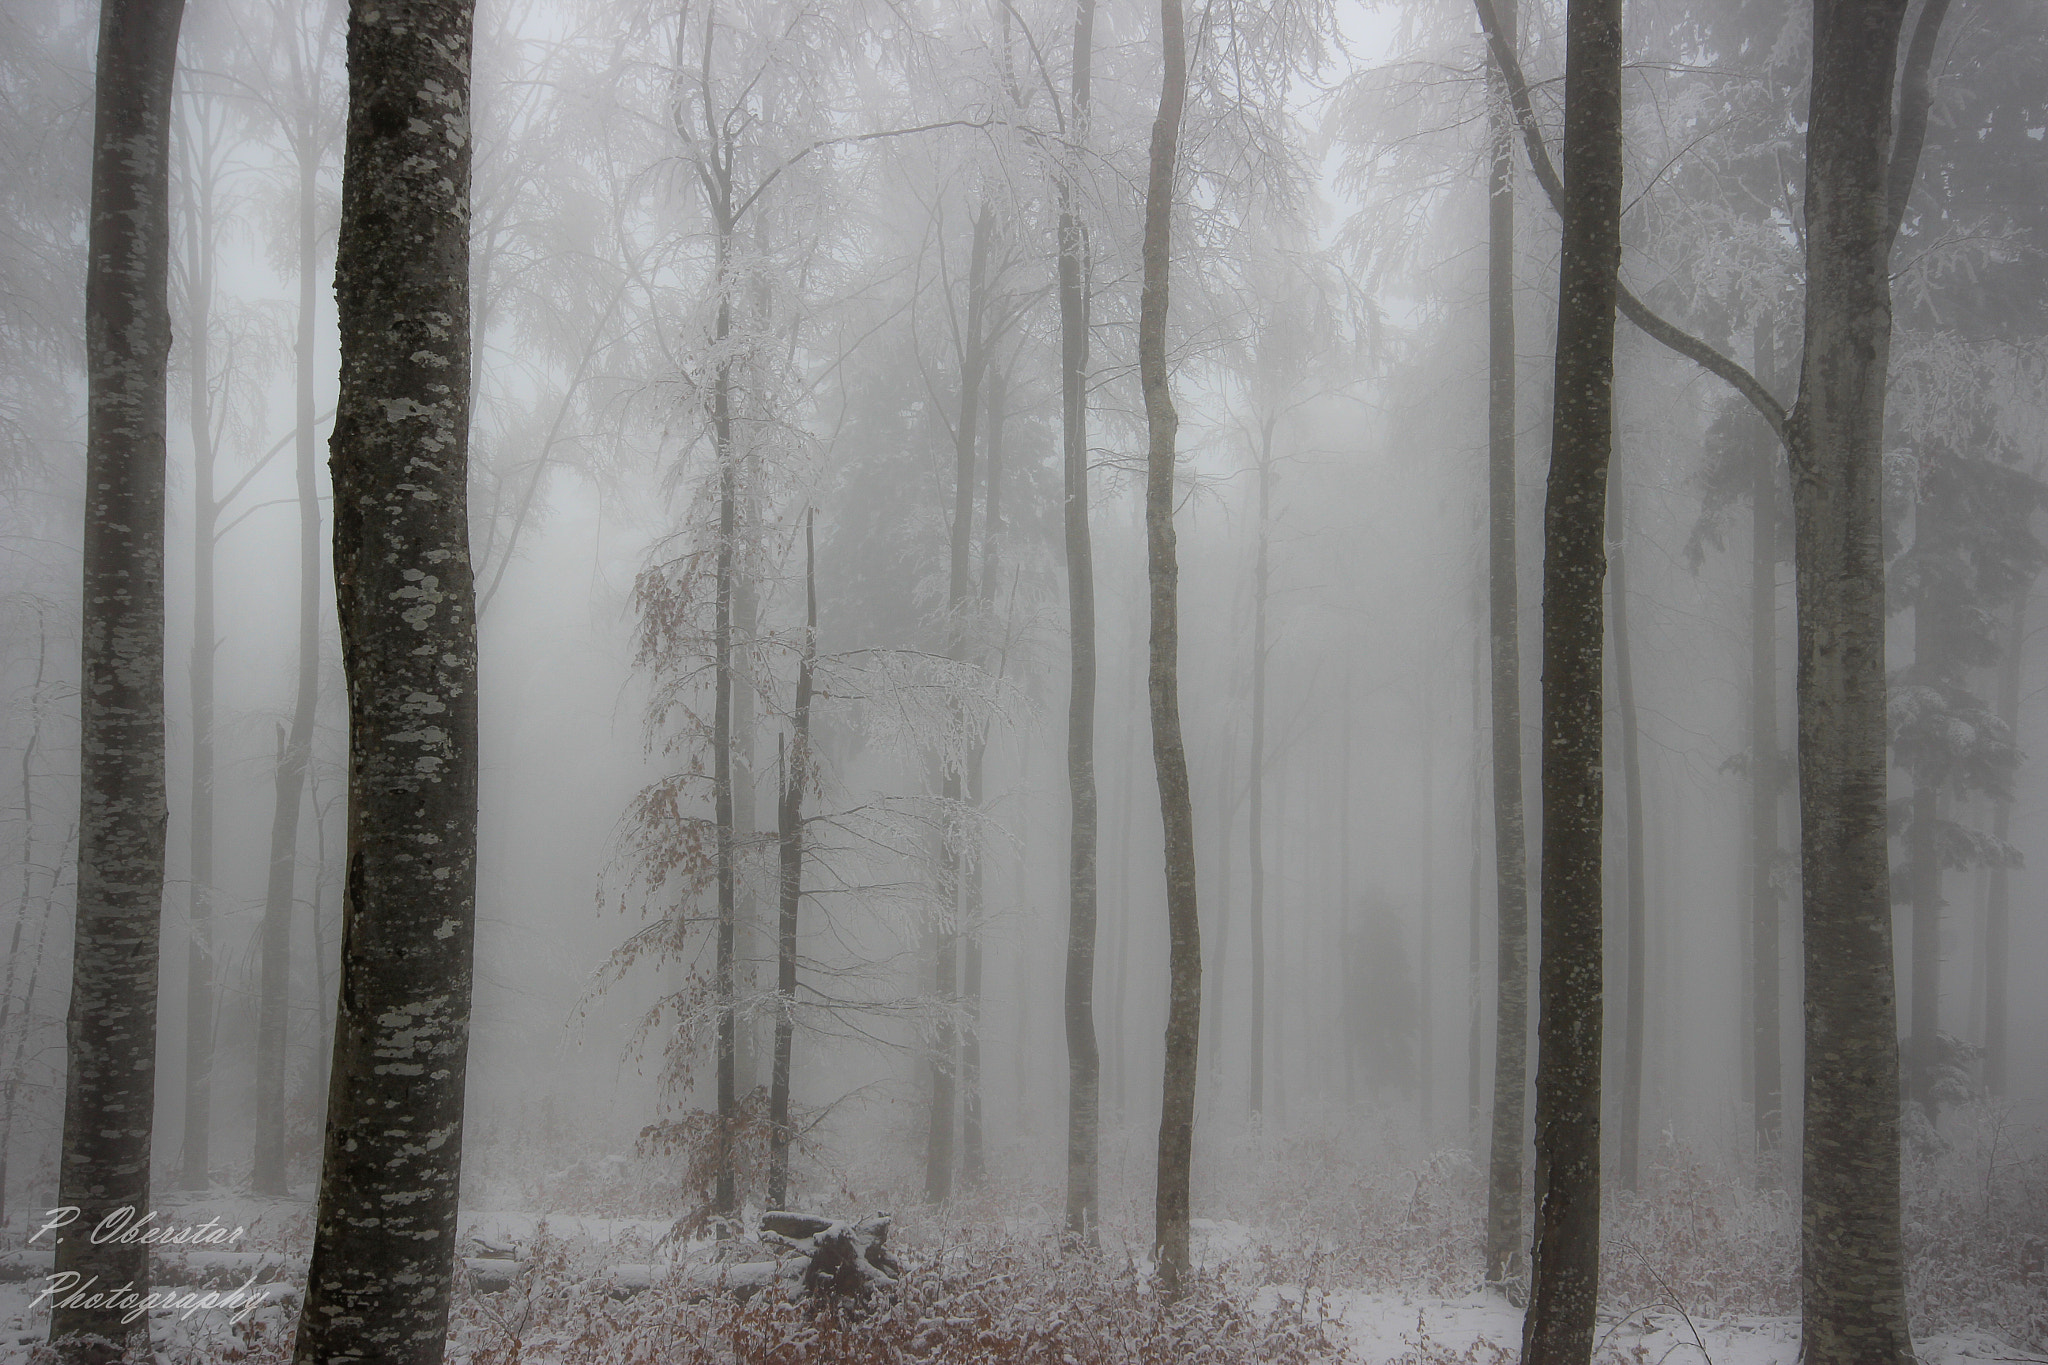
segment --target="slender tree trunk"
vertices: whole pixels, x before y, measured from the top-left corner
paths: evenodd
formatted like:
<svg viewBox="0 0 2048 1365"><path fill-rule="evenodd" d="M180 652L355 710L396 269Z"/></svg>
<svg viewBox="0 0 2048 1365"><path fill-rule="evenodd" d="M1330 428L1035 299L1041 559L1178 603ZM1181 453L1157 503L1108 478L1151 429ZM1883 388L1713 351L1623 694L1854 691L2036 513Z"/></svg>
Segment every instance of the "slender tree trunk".
<svg viewBox="0 0 2048 1365"><path fill-rule="evenodd" d="M310 767L320 668L320 516L316 458L315 367L319 246L318 229L319 146L312 113L302 116L293 139L298 161L299 300L295 344L296 435L295 466L300 541L299 632L296 687L290 731L282 736L275 773L275 791L261 944L255 1148L252 1185L257 1194L285 1195L288 1181L285 1147L285 1065L288 1028L290 942L302 797Z"/></svg>
<svg viewBox="0 0 2048 1365"><path fill-rule="evenodd" d="M737 1119L737 1059L736 970L738 881L734 789L734 688L733 625L738 527L738 457L733 441L731 361L724 352L732 330L730 258L734 231L730 181L721 181L714 209L715 273L719 295L713 345L719 357L713 378L712 431L719 481L714 622L714 852L717 904L714 953L714 987L717 1005L715 1032L715 1100L717 1115L712 1212L728 1219L740 1213L733 1129Z"/></svg>
<svg viewBox="0 0 2048 1365"><path fill-rule="evenodd" d="M43 696L48 660L48 628L42 610L38 608L37 664L29 695L30 731L20 759L22 826L20 897L6 957L4 993L0 993L0 1049L7 1047L7 1026L15 1012L17 973L25 961L30 962L26 988L20 998L20 1038L14 1042L0 1085L0 1229L6 1226L8 1154L14 1129L15 1104L28 1034L33 1026L33 1003L49 927L47 899L32 960L22 954L22 941L34 894L35 841L34 760L40 744L44 713ZM57 876L53 869L51 877L53 888Z"/></svg>
<svg viewBox="0 0 2048 1365"><path fill-rule="evenodd" d="M985 364L983 324L991 216L986 204L977 208L973 228L961 362L960 405L955 430L955 491L951 537L948 654L955 660L965 660L968 649L967 620L973 589L970 567L979 395ZM951 1007L959 996L960 932L965 868L974 858L962 809L966 802L963 766L945 761L941 781L948 829L943 842L941 880L946 900L935 929L935 994L942 1007ZM957 1100L958 1036L950 1020L939 1024L930 1066L931 1100L928 1123L925 1192L928 1200L936 1204L950 1198L954 1180L954 1143Z"/></svg>
<svg viewBox="0 0 2048 1365"><path fill-rule="evenodd" d="M1991 866L1984 917L1984 1078L1987 1092L1996 1099L2007 1095L2009 1056L2010 975L2008 961L2011 923L2009 870L2002 862ZM2020 740L2020 694L2023 672L2027 602L2031 583L2013 600L2008 636L1999 667L1998 713L2014 743ZM2003 845L2010 837L2011 800L1993 800L1993 836Z"/></svg>
<svg viewBox="0 0 2048 1365"><path fill-rule="evenodd" d="M1212 900L1216 907L1212 917L1217 931L1207 974L1213 988L1207 992L1208 1007L1207 1035L1220 1042L1222 1038L1222 1006L1231 921L1230 904L1232 892L1232 828L1235 810L1235 732L1226 726L1222 745L1217 821L1217 882ZM1223 1050L1220 1045L1209 1050L1211 1077L1220 1077Z"/></svg>
<svg viewBox="0 0 2048 1365"><path fill-rule="evenodd" d="M88 417L81 636L79 841L72 985L67 1024L67 1079L58 1204L80 1209L79 1219L57 1235L55 1273L75 1286L148 1288L148 1248L88 1237L99 1220L120 1206L148 1207L155 1066L158 962L167 817L163 680L165 443L168 351L169 147L172 84L182 0L105 0L99 35L86 302ZM112 1359L131 1333L123 1307L72 1305L68 1294L52 1307L50 1338L70 1360Z"/></svg>
<svg viewBox="0 0 2048 1365"><path fill-rule="evenodd" d="M1434 1148L1434 1040L1433 1036L1434 986L1435 852L1435 762L1433 717L1425 699L1423 726L1425 741L1420 817L1421 908L1419 929L1418 1056L1418 1127L1426 1151Z"/></svg>
<svg viewBox="0 0 2048 1365"><path fill-rule="evenodd" d="M1483 844L1484 832L1484 719L1485 675L1482 640L1473 639L1472 724L1473 736L1467 967L1467 1142L1476 1154L1482 1137L1483 1095L1482 1086L1484 1014L1483 984L1484 966ZM1344 707L1346 770L1344 801L1348 811L1349 799L1348 761L1350 734L1350 707ZM1346 852L1345 889L1339 906L1349 907L1348 848ZM1348 815L1342 833L1349 834Z"/></svg>
<svg viewBox="0 0 2048 1365"><path fill-rule="evenodd" d="M1888 263L1895 225L1888 213L1888 151L1896 54L1906 0L1815 0L1806 205L1807 291L1800 396L1788 426L1796 533L1799 719L1806 1078L1802 1164L1802 1353L1808 1365L1902 1365L1914 1359L1905 1311L1900 1219L1899 1084L1886 819L1886 684L1881 452L1891 321Z"/></svg>
<svg viewBox="0 0 2048 1365"><path fill-rule="evenodd" d="M1063 1003L1069 1077L1065 1226L1070 1242L1091 1248L1096 1245L1099 1202L1100 1055L1094 1024L1093 987L1097 930L1097 797L1094 764L1096 668L1093 563L1089 522L1087 416L1089 330L1087 236L1075 200L1079 192L1072 169L1060 179L1059 260L1063 449L1063 521L1070 617L1070 664L1067 753L1070 806L1069 908ZM1077 146L1086 143L1094 0L1077 0L1073 40L1072 139Z"/></svg>
<svg viewBox="0 0 2048 1365"><path fill-rule="evenodd" d="M810 778L810 721L817 633L817 608L813 514L807 511L805 521L806 632L799 667L789 749L783 766L779 810L779 914L777 948L777 1003L770 1094L770 1160L767 1200L772 1209L787 1203L789 1155L795 1134L790 1120L791 1082L798 935L804 852L803 795Z"/></svg>
<svg viewBox="0 0 2048 1365"><path fill-rule="evenodd" d="M1647 898L1645 868L1644 802L1640 750L1640 727L1629 635L1627 602L1625 488L1619 459L1610 464L1608 486L1608 568L1625 809L1626 889L1625 975L1621 1091L1616 1139L1620 1188L1632 1192L1638 1188L1643 1090L1646 1001Z"/></svg>
<svg viewBox="0 0 2048 1365"><path fill-rule="evenodd" d="M1573 0L1568 9L1564 162L1565 199L1559 286L1551 465L1545 514L1541 1011L1537 1095L1537 1215L1522 1359L1530 1365L1556 1365L1590 1358L1599 1277L1602 1012L1602 651L1603 512L1612 435L1613 350L1622 177L1620 0Z"/></svg>
<svg viewBox="0 0 2048 1365"><path fill-rule="evenodd" d="M188 932L183 1144L180 1185L201 1191L209 1187L210 1098L214 1032L213 938L215 738L214 733L216 641L215 604L215 555L220 507L214 493L216 456L210 386L210 315L213 299L215 222L209 145L193 146L192 138L207 138L203 111L188 127L181 177L186 213L186 346L188 390L188 427L193 453L193 625L189 669L192 754L189 793Z"/></svg>
<svg viewBox="0 0 2048 1365"><path fill-rule="evenodd" d="M981 1073L980 1017L982 1004L985 879L985 849L977 847L968 871L962 962L962 987L965 1023L961 1051L963 1174L970 1186L980 1186L985 1176ZM993 621L995 590L1000 564L998 547L1001 525L1002 439L1007 400L1007 375L1001 367L989 368L988 422L983 541L979 580L979 609L983 622ZM978 810L985 798L984 778L986 729L974 741L969 757L967 800Z"/></svg>
<svg viewBox="0 0 2048 1365"><path fill-rule="evenodd" d="M1254 573L1253 629L1251 668L1251 730L1249 764L1248 859L1250 881L1248 925L1251 969L1249 1046L1250 1050L1249 1111L1255 1118L1262 1113L1265 1093L1265 983L1266 975L1264 794L1266 771L1267 614L1270 577L1270 516L1271 454L1269 446L1260 451L1258 467L1258 523Z"/></svg>
<svg viewBox="0 0 2048 1365"><path fill-rule="evenodd" d="M478 678L467 506L471 4L466 0L412 0L402 8L352 0L348 40L350 97L337 268L342 377L331 449L335 582L349 700L349 810L342 979L315 1239L294 1359L304 1365L344 1360L438 1363L446 1341L458 1201L475 914Z"/></svg>
<svg viewBox="0 0 2048 1365"><path fill-rule="evenodd" d="M1780 898L1773 876L1778 855L1779 788L1777 590L1779 498L1775 476L1780 445L1768 430L1759 427L1753 463L1751 544L1750 843L1750 1069L1758 1188L1777 1189L1783 1180L1780 1155L1783 1125L1780 1000ZM1756 326L1755 362L1758 376L1768 383L1775 370L1771 324L1764 318Z"/></svg>
<svg viewBox="0 0 2048 1365"><path fill-rule="evenodd" d="M1511 1289L1522 1273L1529 968L1527 868L1523 801L1517 543L1515 319L1513 293L1513 128L1506 79L1497 62L1489 61L1489 132L1491 144L1489 230L1488 553L1491 717L1497 938L1496 965L1496 1032L1489 1161L1486 1261L1488 1282ZM1499 0L1496 10L1506 43L1515 42L1515 0Z"/></svg>
<svg viewBox="0 0 2048 1365"><path fill-rule="evenodd" d="M1161 0L1164 75L1159 110L1152 132L1142 251L1143 274L1138 339L1140 374L1149 431L1146 508L1150 610L1149 690L1154 752L1164 831L1170 985L1158 1151L1154 1259L1167 1294L1179 1294L1189 1272L1189 1189L1200 1019L1201 970L1192 809L1178 698L1177 564L1173 521L1178 419L1170 392L1166 350L1171 219L1179 131L1187 80L1181 0Z"/></svg>

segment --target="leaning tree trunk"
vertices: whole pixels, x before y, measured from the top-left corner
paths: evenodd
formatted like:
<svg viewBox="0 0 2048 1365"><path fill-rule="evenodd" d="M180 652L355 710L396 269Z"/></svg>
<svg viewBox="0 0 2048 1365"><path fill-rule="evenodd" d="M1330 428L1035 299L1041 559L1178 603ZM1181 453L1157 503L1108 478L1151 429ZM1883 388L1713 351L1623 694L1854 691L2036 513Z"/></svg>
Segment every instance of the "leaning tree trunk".
<svg viewBox="0 0 2048 1365"><path fill-rule="evenodd" d="M335 585L349 703L349 789L342 972L315 1239L295 1355L300 1365L359 1359L430 1364L441 1360L447 1333L460 1172L475 912L478 675L467 510L471 5L468 0L352 0L348 38L349 106L336 283L342 361L332 453Z"/></svg>
<svg viewBox="0 0 2048 1365"><path fill-rule="evenodd" d="M1625 813L1626 899L1624 1007L1621 1090L1616 1138L1619 1187L1632 1193L1638 1188L1646 1010L1646 900L1644 808L1640 750L1640 726L1628 625L1624 498L1621 466L1618 460L1610 464L1608 522L1610 547L1608 565Z"/></svg>
<svg viewBox="0 0 2048 1365"><path fill-rule="evenodd" d="M1171 396L1165 347L1171 243L1171 222L1179 132L1187 82L1182 0L1161 0L1164 76L1159 109L1152 131L1142 247L1142 284L1138 340L1140 376L1149 432L1146 507L1150 612L1149 690L1154 752L1164 833L1170 984L1157 1164L1154 1259L1167 1294L1178 1295L1189 1272L1190 1172L1198 1053L1201 970L1192 809L1178 698L1177 562L1173 518L1178 419Z"/></svg>
<svg viewBox="0 0 2048 1365"><path fill-rule="evenodd" d="M1905 1310L1900 1218L1899 1075L1886 818L1885 590L1882 533L1882 441L1891 322L1888 262L1895 226L1886 209L1895 57L1907 0L1816 0L1813 11L1813 73L1807 144L1805 337L1799 399L1788 427L1795 515L1806 1081L1802 1167L1802 1353L1808 1365L1905 1365L1914 1358Z"/></svg>
<svg viewBox="0 0 2048 1365"><path fill-rule="evenodd" d="M1571 0L1567 19L1563 213L1551 463L1545 514L1542 817L1542 941L1537 1108L1537 1211L1522 1359L1532 1365L1588 1360L1591 1353L1599 1274L1602 1012L1602 651L1603 512L1612 435L1613 350L1622 176L1620 0Z"/></svg>
<svg viewBox="0 0 2048 1365"><path fill-rule="evenodd" d="M285 1133L290 944L302 798L311 761L320 665L320 516L316 461L315 370L318 242L318 145L312 114L303 115L292 139L297 157L299 292L295 342L295 470L300 546L297 674L291 725L280 746L275 772L273 814L261 938L255 1151L252 1184L258 1194L284 1195L288 1190Z"/></svg>
<svg viewBox="0 0 2048 1365"><path fill-rule="evenodd" d="M186 339L189 433L193 451L193 625L189 666L191 745L188 826L188 929L183 1144L179 1183L186 1189L206 1190L209 1184L214 1015L213 891L215 758L214 731L216 656L215 563L220 505L215 495L216 456L210 382L210 317L214 288L214 183L202 151L191 146L190 136L205 134L190 124L180 176L186 209Z"/></svg>
<svg viewBox="0 0 2048 1365"><path fill-rule="evenodd" d="M1505 78L1497 62L1489 61L1489 128L1491 143L1489 234L1488 551L1491 721L1496 892L1496 1017L1485 1256L1488 1283L1505 1287L1519 1279L1522 1267L1529 968L1527 877L1523 794L1516 527L1516 365L1513 289L1514 212L1512 123ZM1507 42L1514 42L1515 0L1501 0L1495 8Z"/></svg>
<svg viewBox="0 0 2048 1365"><path fill-rule="evenodd" d="M93 1242L87 1233L113 1209L149 1206L158 966L167 813L163 679L165 438L167 395L170 106L182 0L104 0L98 50L86 306L88 417L81 635L79 840L72 986L67 1023L67 1081L58 1204L79 1208L80 1217L58 1236L54 1271L109 1288L127 1283L147 1292L149 1252L141 1243ZM111 1359L133 1329L146 1339L147 1319L135 1328L119 1306L71 1305L68 1296L53 1307L49 1334L69 1360Z"/></svg>
<svg viewBox="0 0 2048 1365"><path fill-rule="evenodd" d="M1069 908L1063 1003L1069 1078L1065 1223L1067 1237L1087 1247L1095 1246L1099 1203L1100 1052L1095 1029L1093 995L1097 930L1098 820L1094 757L1096 665L1092 546L1089 523L1087 417L1089 329L1086 231L1075 200L1080 190L1071 166L1059 182L1058 277L1061 341L1063 522L1070 616L1070 663L1067 758L1070 811ZM1078 146L1085 141L1088 115L1094 0L1077 0L1072 59L1072 140Z"/></svg>
<svg viewBox="0 0 2048 1365"><path fill-rule="evenodd" d="M790 745L783 765L779 809L779 913L777 947L777 1001L770 1089L770 1139L767 1201L770 1208L782 1208L787 1201L789 1153L795 1137L790 1115L798 934L802 892L802 867L805 854L803 796L810 777L810 723L817 635L817 607L813 513L807 511L805 519L805 572L806 624L792 717Z"/></svg>

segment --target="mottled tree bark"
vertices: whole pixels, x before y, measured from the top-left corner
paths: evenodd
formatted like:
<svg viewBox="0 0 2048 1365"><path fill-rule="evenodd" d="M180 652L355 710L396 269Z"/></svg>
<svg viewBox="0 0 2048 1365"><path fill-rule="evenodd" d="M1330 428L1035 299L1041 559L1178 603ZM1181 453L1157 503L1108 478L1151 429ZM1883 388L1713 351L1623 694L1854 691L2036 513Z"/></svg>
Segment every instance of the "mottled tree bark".
<svg viewBox="0 0 2048 1365"><path fill-rule="evenodd" d="M777 946L777 1001L770 1088L770 1143L767 1200L770 1208L782 1208L787 1201L789 1154L794 1138L790 1114L798 933L802 894L802 869L805 852L803 798L810 776L810 720L817 635L817 607L813 514L807 511L805 522L805 570L806 626L792 715L790 744L783 764L778 816L779 906Z"/></svg>
<svg viewBox="0 0 2048 1365"><path fill-rule="evenodd" d="M1888 153L1895 61L1906 0L1815 0L1805 208L1807 297L1799 400L1788 424L1795 520L1806 1077L1802 1163L1802 1356L1809 1365L1906 1365L1913 1355L1905 1311L1900 1219L1899 1085L1886 820L1886 682L1881 450L1890 336Z"/></svg>
<svg viewBox="0 0 2048 1365"><path fill-rule="evenodd" d="M1063 522L1070 619L1070 661L1067 760L1070 809L1069 908L1063 1003L1069 1077L1065 1226L1068 1238L1090 1249L1096 1245L1099 1196L1100 1053L1095 1030L1093 996L1097 930L1097 864L1098 820L1094 757L1096 670L1094 583L1089 515L1087 430L1089 314L1086 230L1075 200L1080 190L1071 169L1060 180L1058 287L1061 339ZM1094 0L1077 0L1073 42L1070 139L1077 145L1085 142L1088 119Z"/></svg>
<svg viewBox="0 0 2048 1365"><path fill-rule="evenodd" d="M1488 63L1491 153L1489 227L1488 553L1490 665L1496 916L1496 1014L1485 1257L1488 1283L1506 1287L1520 1278L1524 1251L1523 1224L1529 968L1526 842L1523 801L1517 542L1515 318L1513 296L1514 213L1512 128L1505 78L1497 61ZM1514 43L1515 0L1503 0L1495 7L1508 44Z"/></svg>
<svg viewBox="0 0 2048 1365"><path fill-rule="evenodd" d="M1557 1365L1590 1358L1599 1277L1601 1074L1603 1001L1602 876L1603 512L1612 435L1613 349L1622 177L1620 0L1571 0L1567 22L1562 234L1550 471L1545 512L1540 1013L1536 1129L1536 1224L1522 1359L1530 1365Z"/></svg>
<svg viewBox="0 0 2048 1365"><path fill-rule="evenodd" d="M182 0L105 0L99 34L85 310L88 412L81 635L79 840L72 984L67 1023L67 1078L58 1203L79 1208L80 1218L57 1236L55 1271L94 1291L148 1288L147 1247L88 1239L99 1219L123 1206L148 1207L155 1067L158 954L165 868L164 537L167 362L171 336L168 301L170 103ZM50 1335L68 1360L112 1359L130 1333L122 1307L69 1306L60 1298L51 1312Z"/></svg>
<svg viewBox="0 0 2048 1365"><path fill-rule="evenodd" d="M349 785L342 973L315 1240L295 1356L300 1365L338 1361L439 1362L445 1346L457 1212L474 929L477 771L477 659L467 511L471 3L467 0L352 0L348 36L349 107L337 269L342 380L329 458L334 490L334 576L349 701Z"/></svg>
<svg viewBox="0 0 2048 1365"><path fill-rule="evenodd" d="M1190 1175L1200 1019L1201 969L1192 808L1178 697L1177 561L1173 520L1178 417L1170 393L1166 348L1172 211L1179 133L1187 80L1182 0L1161 0L1164 75L1159 109L1152 131L1142 247L1142 283L1138 338L1139 366L1149 434L1146 505L1150 613L1149 692L1154 754L1164 833L1170 984L1157 1164L1154 1256L1161 1284L1169 1296L1180 1293L1189 1271Z"/></svg>

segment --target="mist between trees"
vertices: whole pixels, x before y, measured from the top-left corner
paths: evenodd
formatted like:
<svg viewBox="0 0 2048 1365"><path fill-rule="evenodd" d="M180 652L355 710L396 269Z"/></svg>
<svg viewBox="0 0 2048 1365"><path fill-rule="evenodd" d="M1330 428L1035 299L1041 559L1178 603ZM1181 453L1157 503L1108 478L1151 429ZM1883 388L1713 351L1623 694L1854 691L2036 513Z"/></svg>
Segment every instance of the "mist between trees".
<svg viewBox="0 0 2048 1365"><path fill-rule="evenodd" d="M2037 582L2048 561L2048 3L1438 0L1388 7L1315 0L679 0L675 2L20 0L0 20L0 900L0 1348L96 1362L152 1348L180 1359L1183 1359L1603 1359L1896 1362L2048 1353L2048 1022ZM267 1283L247 1314L172 1320L67 1287L235 1285ZM219 1262L91 1232L120 1209L250 1229ZM870 1270L820 1289L825 1243L856 1235ZM779 1287L734 1302L732 1269L782 1257Z"/></svg>

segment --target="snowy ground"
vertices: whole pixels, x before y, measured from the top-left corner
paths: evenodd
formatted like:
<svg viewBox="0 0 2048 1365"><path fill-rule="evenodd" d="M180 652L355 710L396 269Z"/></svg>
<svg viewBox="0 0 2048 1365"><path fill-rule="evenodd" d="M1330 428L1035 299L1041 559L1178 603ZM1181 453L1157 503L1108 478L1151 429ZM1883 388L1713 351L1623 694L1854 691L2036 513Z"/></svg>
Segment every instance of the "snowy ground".
<svg viewBox="0 0 2048 1365"><path fill-rule="evenodd" d="M1254 1298L1259 1309L1302 1313L1325 1320L1329 1340L1344 1345L1358 1365L1510 1365L1518 1357L1521 1314L1496 1296L1478 1290L1455 1297L1337 1288L1314 1290L1303 1308L1301 1289L1268 1288ZM1691 1316L1667 1305L1601 1320L1595 1361L1608 1365L1794 1365L1798 1357L1797 1323L1789 1318ZM464 1214L463 1233L501 1244L528 1243L544 1220L550 1233L584 1249L597 1259L646 1259L668 1226L666 1220L586 1217L509 1211L477 1211ZM162 1360L180 1362L234 1359L266 1342L275 1350L295 1317L295 1302L289 1293L277 1295L239 1325L217 1310L179 1319L167 1312L153 1318ZM0 1361L24 1360L47 1331L48 1311L33 1304L44 1283L32 1272L29 1279L0 1283ZM303 1243L309 1209L298 1202L226 1198L207 1201L207 1212L249 1227L256 1244ZM1962 1365L1966 1362L2043 1362L2048 1358L2017 1349L1986 1334L1956 1334L1923 1338L1916 1344L1926 1365ZM1199 1260L1211 1267L1255 1259L1262 1245L1259 1232L1240 1223L1196 1219L1194 1249ZM16 1251L9 1257L19 1274L39 1268Z"/></svg>

